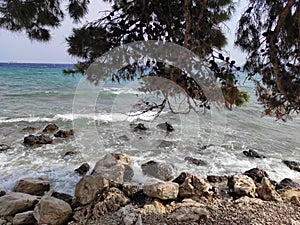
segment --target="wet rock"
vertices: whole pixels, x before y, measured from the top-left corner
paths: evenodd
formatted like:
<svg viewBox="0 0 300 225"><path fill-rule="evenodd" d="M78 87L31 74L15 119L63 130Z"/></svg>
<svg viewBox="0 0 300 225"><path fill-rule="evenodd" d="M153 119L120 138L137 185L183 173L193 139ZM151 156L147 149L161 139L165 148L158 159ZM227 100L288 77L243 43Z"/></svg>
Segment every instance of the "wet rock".
<svg viewBox="0 0 300 225"><path fill-rule="evenodd" d="M109 180L118 184L122 184L124 182L130 181L134 174L133 170L131 166L131 162L130 158L127 154L123 153L112 153L104 156L104 158L98 161L95 166L92 173L93 174L99 175Z"/></svg>
<svg viewBox="0 0 300 225"><path fill-rule="evenodd" d="M71 156L69 157L76 155L76 152L72 151L67 151L64 155L64 157L68 157Z"/></svg>
<svg viewBox="0 0 300 225"><path fill-rule="evenodd" d="M4 196L5 194L6 196L6 192L5 191L0 189L0 197Z"/></svg>
<svg viewBox="0 0 300 225"><path fill-rule="evenodd" d="M300 162L295 161L283 160L282 162L286 165L292 170L294 170L300 172Z"/></svg>
<svg viewBox="0 0 300 225"><path fill-rule="evenodd" d="M48 124L43 130L42 132L47 133L53 133L58 131L59 129L57 125L55 124Z"/></svg>
<svg viewBox="0 0 300 225"><path fill-rule="evenodd" d="M184 172L182 172L179 176L175 178L172 182L178 183L179 185L183 184L186 178L190 176L191 176L191 174Z"/></svg>
<svg viewBox="0 0 300 225"><path fill-rule="evenodd" d="M71 195L67 194L54 191L51 195L53 197L64 201L71 205L73 197Z"/></svg>
<svg viewBox="0 0 300 225"><path fill-rule="evenodd" d="M258 197L262 199L262 200L271 201L281 201L281 199L280 195L276 192L275 187L274 187L268 177L263 177L261 181L261 184L259 188L257 189Z"/></svg>
<svg viewBox="0 0 300 225"><path fill-rule="evenodd" d="M280 182L280 183L276 185L276 190L282 191L291 189L296 188L300 188L300 184L296 182L291 179L287 178L286 178L281 181Z"/></svg>
<svg viewBox="0 0 300 225"><path fill-rule="evenodd" d="M16 225L28 225L35 224L37 222L34 217L33 215L33 211L26 211L28 212L20 213L16 214L13 219L13 224Z"/></svg>
<svg viewBox="0 0 300 225"><path fill-rule="evenodd" d="M61 225L66 223L70 217L72 213L72 210L70 205L64 201L61 200L50 196L44 196L36 206L35 206L33 214L38 224L46 224L57 225Z"/></svg>
<svg viewBox="0 0 300 225"><path fill-rule="evenodd" d="M131 197L137 194L140 190L139 184L138 183L130 182L126 182L121 186L123 187L123 191L127 197L128 196Z"/></svg>
<svg viewBox="0 0 300 225"><path fill-rule="evenodd" d="M210 147L215 146L212 144L207 144L209 145L204 145L200 147L200 150L205 150L209 148Z"/></svg>
<svg viewBox="0 0 300 225"><path fill-rule="evenodd" d="M96 195L100 192L105 188L109 186L109 181L101 176L97 175L89 175L84 177L76 184L75 191L75 199L82 205L88 204L89 203L95 199Z"/></svg>
<svg viewBox="0 0 300 225"><path fill-rule="evenodd" d="M176 183L170 182L166 182L155 179L151 179L143 186L143 190L144 194L150 197L158 198L163 200L176 199L178 195L179 191L179 185Z"/></svg>
<svg viewBox="0 0 300 225"><path fill-rule="evenodd" d="M54 140L49 137L44 135L39 135L37 136L33 135L29 135L24 138L24 144L27 145L31 146L35 145L48 144L52 144Z"/></svg>
<svg viewBox="0 0 300 225"><path fill-rule="evenodd" d="M247 151L243 151L243 154L248 157L253 158L266 158L264 155L260 154L254 150L251 150L251 149Z"/></svg>
<svg viewBox="0 0 300 225"><path fill-rule="evenodd" d="M17 182L14 188L14 192L18 192L41 196L44 195L45 192L49 191L50 187L50 182L48 178L46 177L41 177L37 178L28 178L22 179L18 181Z"/></svg>
<svg viewBox="0 0 300 225"><path fill-rule="evenodd" d="M71 129L68 131L60 130L54 134L55 137L62 138L67 138L72 137L74 136L74 132L73 129Z"/></svg>
<svg viewBox="0 0 300 225"><path fill-rule="evenodd" d="M20 212L24 212L24 211L28 210L38 203L38 198L39 197L23 193L13 192L8 194L1 197L0 198L0 216L9 216L14 215Z"/></svg>
<svg viewBox="0 0 300 225"><path fill-rule="evenodd" d="M169 132L174 131L174 129L172 125L167 122L163 123L161 123L156 126L159 128L165 130Z"/></svg>
<svg viewBox="0 0 300 225"><path fill-rule="evenodd" d="M179 196L182 198L186 198L199 199L202 197L210 197L213 195L212 188L212 186L204 179L193 175L185 179L184 183L180 185L179 190Z"/></svg>
<svg viewBox="0 0 300 225"><path fill-rule="evenodd" d="M227 181L228 177L226 176L220 176L212 175L208 175L207 178L208 182L213 183L218 183L222 182Z"/></svg>
<svg viewBox="0 0 300 225"><path fill-rule="evenodd" d="M230 192L236 196L240 197L244 196L255 197L256 190L256 186L253 180L253 179L248 176L241 174L237 174L230 177L229 176L228 183L228 187Z"/></svg>
<svg viewBox="0 0 300 225"><path fill-rule="evenodd" d="M126 135L121 135L123 136L119 136L118 139L122 141L130 141L130 138Z"/></svg>
<svg viewBox="0 0 300 225"><path fill-rule="evenodd" d="M165 140L161 140L159 146L158 144L158 148L167 148L175 146L175 144L173 142Z"/></svg>
<svg viewBox="0 0 300 225"><path fill-rule="evenodd" d="M164 181L169 181L174 178L173 173L174 169L173 165L165 163L153 161L148 161L148 162L141 165L142 170L144 174L149 175L153 177L157 178Z"/></svg>
<svg viewBox="0 0 300 225"><path fill-rule="evenodd" d="M134 131L143 131L147 130L147 129L143 123L139 123L134 127Z"/></svg>
<svg viewBox="0 0 300 225"><path fill-rule="evenodd" d="M198 166L207 166L207 163L205 161L191 157L185 157L184 160L189 162Z"/></svg>
<svg viewBox="0 0 300 225"><path fill-rule="evenodd" d="M12 148L11 147L5 144L0 144L0 153L8 150Z"/></svg>
<svg viewBox="0 0 300 225"><path fill-rule="evenodd" d="M244 172L244 175L246 175L253 179L255 182L260 183L261 183L261 180L265 177L269 177L267 173L263 170L258 168L253 168Z"/></svg>
<svg viewBox="0 0 300 225"><path fill-rule="evenodd" d="M38 127L34 127L28 126L30 127L26 127L22 129L22 131L27 132L34 132L40 130L40 128Z"/></svg>
<svg viewBox="0 0 300 225"><path fill-rule="evenodd" d="M300 188L295 188L288 190L284 192L281 194L282 198L284 201L293 203L299 206L300 206Z"/></svg>
<svg viewBox="0 0 300 225"><path fill-rule="evenodd" d="M80 167L74 170L76 172L80 175L83 176L89 171L90 167L91 166L87 163L83 163Z"/></svg>

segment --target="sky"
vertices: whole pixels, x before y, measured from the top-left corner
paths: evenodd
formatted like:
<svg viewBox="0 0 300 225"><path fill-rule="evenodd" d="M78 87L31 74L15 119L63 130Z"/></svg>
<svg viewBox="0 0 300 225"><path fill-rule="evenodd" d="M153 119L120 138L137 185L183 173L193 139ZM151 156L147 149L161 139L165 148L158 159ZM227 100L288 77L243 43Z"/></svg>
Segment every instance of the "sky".
<svg viewBox="0 0 300 225"><path fill-rule="evenodd" d="M76 63L77 59L68 55L67 50L68 45L65 40L71 33L72 29L74 26L71 19L67 17L59 28L52 30L52 39L48 42L42 42L32 41L23 33L14 33L0 28L0 62L7 62L30 63ZM235 16L227 25L233 30L227 31L228 41L227 50L231 57L236 60L238 64L242 64L245 56L240 50L233 46L235 29L237 25L237 21L240 16ZM109 9L109 5L99 0L91 0L89 7L89 13L82 21L82 25L87 21L91 21L99 17L98 11L102 10ZM244 7L243 2L239 4L237 14L239 15Z"/></svg>

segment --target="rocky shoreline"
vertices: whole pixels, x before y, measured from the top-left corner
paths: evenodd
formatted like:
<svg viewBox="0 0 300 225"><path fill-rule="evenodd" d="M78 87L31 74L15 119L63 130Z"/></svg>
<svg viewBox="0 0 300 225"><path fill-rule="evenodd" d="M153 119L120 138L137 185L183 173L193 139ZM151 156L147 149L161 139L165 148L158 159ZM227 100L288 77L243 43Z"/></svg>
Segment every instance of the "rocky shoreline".
<svg viewBox="0 0 300 225"><path fill-rule="evenodd" d="M82 177L75 187L74 196L57 192L51 188L51 183L48 177L31 177L18 180L10 194L0 189L0 224L14 225L37 224L61 225L66 224L72 225L91 224L122 224L126 225L159 224L272 224L279 224L300 225L300 183L287 178L279 182L273 181L263 169L253 168L242 173L225 176L216 176L210 175L204 178L185 172L176 175L176 170L172 164L153 161L149 161L141 165L141 170L147 179L142 183L137 183L132 179L135 172L131 164L131 157L124 153L115 152L106 155L91 169L89 163L84 163L79 167L73 170ZM43 144L52 144L52 139L46 134L53 133L55 137L64 138L73 137L74 130L67 131L61 130L54 124L50 124L38 135L29 135L24 138L24 144L31 147ZM300 163L292 161L282 161L291 169L299 171ZM261 155L253 150L243 152L246 157L265 158ZM203 165L203 161L190 157L184 159L194 165ZM166 122L163 128L169 132L173 130ZM144 126L138 124L134 130L144 130ZM9 146L0 145L3 150L8 150ZM29 127L32 131L37 129Z"/></svg>

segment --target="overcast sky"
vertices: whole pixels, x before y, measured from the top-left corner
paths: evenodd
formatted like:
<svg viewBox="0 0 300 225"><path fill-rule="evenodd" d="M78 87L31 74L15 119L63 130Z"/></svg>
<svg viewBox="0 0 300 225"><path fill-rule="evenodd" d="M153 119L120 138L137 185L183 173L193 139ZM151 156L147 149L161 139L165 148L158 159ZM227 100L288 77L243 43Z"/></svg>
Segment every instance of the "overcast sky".
<svg viewBox="0 0 300 225"><path fill-rule="evenodd" d="M67 53L67 44L65 39L71 32L74 25L70 19L67 16L61 27L52 31L52 38L50 42L43 43L45 42L30 41L24 33L15 33L0 29L0 62L9 62L14 61L18 62L39 63L76 63L76 58L70 57ZM239 63L243 62L243 56L240 50L233 46L234 34L238 17L236 17L228 24L232 30L228 34L228 40L229 44L227 49L232 57ZM91 0L89 14L83 21L83 22L92 20L97 18L98 12L101 10L108 9L108 5L99 0ZM238 11L241 11L240 8L245 8L241 4Z"/></svg>

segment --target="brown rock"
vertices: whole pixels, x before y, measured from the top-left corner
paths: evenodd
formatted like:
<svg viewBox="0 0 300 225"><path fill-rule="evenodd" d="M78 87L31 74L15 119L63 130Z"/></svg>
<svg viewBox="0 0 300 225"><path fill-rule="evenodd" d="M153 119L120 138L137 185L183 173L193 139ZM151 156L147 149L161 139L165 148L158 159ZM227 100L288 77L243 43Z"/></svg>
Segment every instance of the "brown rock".
<svg viewBox="0 0 300 225"><path fill-rule="evenodd" d="M260 198L267 201L282 201L280 195L276 192L275 188L270 181L269 178L265 177L264 177L261 182L261 186L257 189L257 191L259 198Z"/></svg>
<svg viewBox="0 0 300 225"><path fill-rule="evenodd" d="M130 197L133 196L139 192L140 188L138 183L130 182L126 182L122 185L123 187L123 191L125 194L125 195Z"/></svg>
<svg viewBox="0 0 300 225"><path fill-rule="evenodd" d="M53 133L58 131L58 129L59 129L57 125L53 124L48 124L43 130L42 132L47 133Z"/></svg>
<svg viewBox="0 0 300 225"><path fill-rule="evenodd" d="M20 213L16 214L13 219L13 224L16 225L31 225L36 223L37 222L34 217L33 215L33 211L26 211L28 212Z"/></svg>
<svg viewBox="0 0 300 225"><path fill-rule="evenodd" d="M72 212L71 206L67 203L66 202L56 198L48 196L44 196L36 206L35 206L33 214L38 224L43 224L60 225L65 224L71 216Z"/></svg>
<svg viewBox="0 0 300 225"><path fill-rule="evenodd" d="M51 195L51 196L64 201L71 205L72 203L72 201L73 197L71 195L67 194L54 191Z"/></svg>
<svg viewBox="0 0 300 225"><path fill-rule="evenodd" d="M46 177L42 177L38 178L27 178L19 180L16 184L14 188L14 191L17 192L27 193L28 194L42 196L47 191L49 191L50 187L50 182L48 178Z"/></svg>
<svg viewBox="0 0 300 225"><path fill-rule="evenodd" d="M207 163L205 161L191 157L185 157L184 160L189 162L198 166L207 166Z"/></svg>
<svg viewBox="0 0 300 225"><path fill-rule="evenodd" d="M281 196L283 200L287 202L291 202L299 206L300 206L300 188L295 188L288 190L282 193Z"/></svg>
<svg viewBox="0 0 300 225"><path fill-rule="evenodd" d="M207 178L208 182L213 183L218 183L226 181L228 178L227 176L220 176L212 175L208 175Z"/></svg>
<svg viewBox="0 0 300 225"><path fill-rule="evenodd" d="M60 130L56 133L54 135L55 137L64 138L72 137L74 136L74 132L73 129L71 129L68 131Z"/></svg>
<svg viewBox="0 0 300 225"><path fill-rule="evenodd" d="M80 167L74 170L76 172L80 175L83 176L89 171L90 167L91 166L87 163L83 163Z"/></svg>
<svg viewBox="0 0 300 225"><path fill-rule="evenodd" d="M230 192L240 197L244 196L255 197L256 190L256 186L253 180L249 177L245 175L241 174L237 174L232 176L228 179L228 185Z"/></svg>
<svg viewBox="0 0 300 225"><path fill-rule="evenodd" d="M212 187L205 179L192 175L192 176L186 178L183 184L180 185L179 190L179 196L183 198L186 198L199 199L202 197L209 197L213 195L213 192L211 191Z"/></svg>
<svg viewBox="0 0 300 225"><path fill-rule="evenodd" d="M153 179L152 179L148 181L148 183L143 186L143 190L144 194L150 197L153 197L158 198L164 200L172 199L176 199L178 195L179 191L179 186L177 183L169 182L164 182L159 180Z"/></svg>
<svg viewBox="0 0 300 225"><path fill-rule="evenodd" d="M47 136L43 135L33 136L35 135L30 135L25 137L24 138L24 144L29 146L38 145L47 144L51 144L53 143L53 139Z"/></svg>
<svg viewBox="0 0 300 225"><path fill-rule="evenodd" d="M40 130L40 128L38 127L34 127L28 126L30 127L26 127L22 129L22 131L27 132L31 132Z"/></svg>
<svg viewBox="0 0 300 225"><path fill-rule="evenodd" d="M255 182L260 183L261 183L262 179L265 177L269 177L267 173L263 170L258 168L253 168L244 172L244 175L246 175L253 179Z"/></svg>

